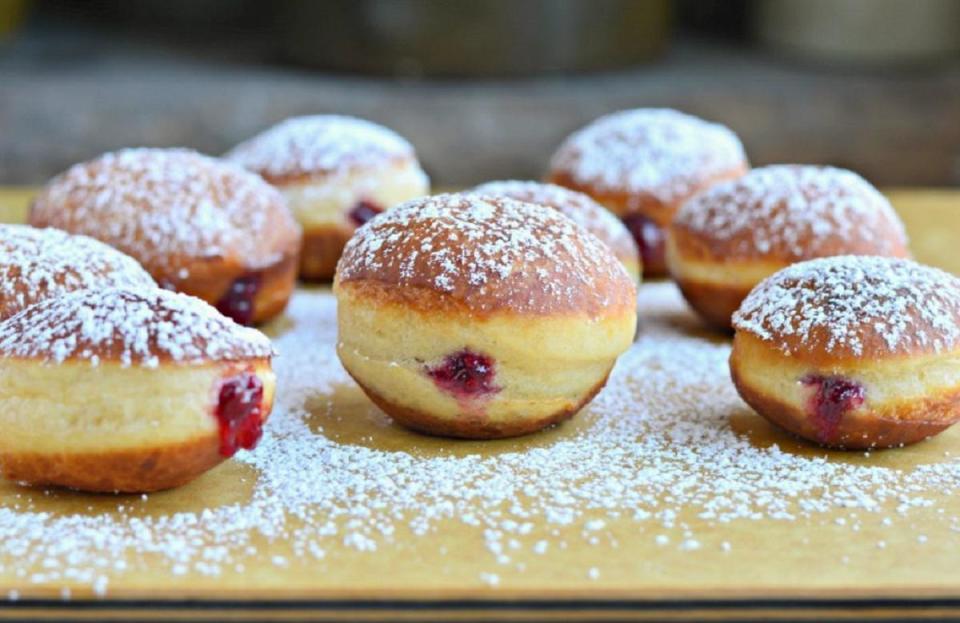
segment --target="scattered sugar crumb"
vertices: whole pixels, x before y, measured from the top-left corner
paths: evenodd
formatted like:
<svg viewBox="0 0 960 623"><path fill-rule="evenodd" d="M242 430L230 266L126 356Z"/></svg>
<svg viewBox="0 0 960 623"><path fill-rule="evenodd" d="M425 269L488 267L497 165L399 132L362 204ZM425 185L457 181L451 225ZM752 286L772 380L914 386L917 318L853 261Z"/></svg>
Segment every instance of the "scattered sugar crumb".
<svg viewBox="0 0 960 623"><path fill-rule="evenodd" d="M0 575L17 579L17 588L79 586L109 592L128 572L142 572L144 555L172 575L203 574L213 576L249 568L260 552L253 538L284 543L284 560L323 560L329 551L345 547L354 555L375 557L400 539L429 548L448 522L488 553L477 565L504 564L519 570L521 552L532 551L546 562L572 547L562 535L571 525L596 526L588 534L609 543L612 522L635 522L639 539L648 530L657 546L669 545L671 529L681 536L679 551L695 558L709 541L685 519L707 513L713 532L732 522L818 520L832 523L834 513L892 526L891 512L903 517L957 494L960 472L955 458L904 469L831 460L831 453L807 455L755 444L731 427L730 414L746 410L728 379L728 343L706 340L683 331L692 319L673 285L651 283L640 292L642 328L635 346L620 359L606 388L569 432L549 440L533 436L531 446L487 455L409 452L381 449L362 439L340 440L312 427L310 412L351 381L336 357L335 301L328 292L298 292L291 302L285 331L276 338L277 405L258 449L235 458L256 473L249 498L212 508L171 513L150 510L160 495L127 507L123 514L82 511L62 515L38 510L31 499L40 493L7 495L0 504ZM364 438L389 433L387 420L376 420ZM497 574L485 573L482 581L493 586L506 581ZM956 517L943 518L959 531Z"/></svg>

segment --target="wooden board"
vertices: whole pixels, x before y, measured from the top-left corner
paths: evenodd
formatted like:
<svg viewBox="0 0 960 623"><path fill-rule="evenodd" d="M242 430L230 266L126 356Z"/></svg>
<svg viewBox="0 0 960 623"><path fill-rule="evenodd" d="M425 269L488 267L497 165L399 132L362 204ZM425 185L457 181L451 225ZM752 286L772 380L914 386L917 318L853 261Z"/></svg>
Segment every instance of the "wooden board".
<svg viewBox="0 0 960 623"><path fill-rule="evenodd" d="M877 517L868 517L855 535L831 513L794 521L743 520L717 524L694 515L681 518L696 530L699 547L695 557L681 548L655 545L656 528L627 518L607 523L615 542L588 543L579 526L567 527L569 547L548 557L517 554L523 565L502 568L496 587L479 577L478 570L489 568L489 554L482 539L468 538L461 523L441 520L425 548L423 539L399 537L372 555L347 547L331 548L324 559L296 558L285 541L254 537L261 564L248 564L242 573L229 570L215 577L192 572L178 576L147 565L113 577L107 598L98 598L82 582L71 587L70 600L64 602L59 588L33 585L22 577L43 569L22 569L16 560L0 558L0 618L165 619L229 616L239 619L470 620L488 619L547 620L573 617L583 620L664 619L841 619L855 614L891 618L960 617L960 533L943 515L960 516L960 499L938 500L936 506L911 510L902 530L888 530ZM917 259L960 273L960 192L905 190L890 195L906 222ZM156 515L243 500L251 491L246 467L230 462L181 490L151 496L141 513ZM34 508L52 513L113 513L118 503L114 497L31 491L0 482L0 508L15 506L29 499ZM960 450L960 429L909 449L872 454L871 464L906 468L942 458L947 451ZM786 452L826 455L830 461L867 461L854 453L827 453L799 444L754 417L740 427L757 444L779 443ZM370 443L396 449L410 445L427 454L444 452L447 441L423 438L392 427ZM463 451L483 453L537 446L575 429L565 427L523 440L462 446ZM0 219L22 221L29 190L0 190ZM372 410L358 391L347 387L334 398L346 412ZM325 431L344 438L363 433L343 417ZM582 570L602 565L603 575L587 580ZM291 563L280 568L270 561L284 555ZM18 590L19 601L3 601L10 590ZM917 544L918 525L930 547Z"/></svg>

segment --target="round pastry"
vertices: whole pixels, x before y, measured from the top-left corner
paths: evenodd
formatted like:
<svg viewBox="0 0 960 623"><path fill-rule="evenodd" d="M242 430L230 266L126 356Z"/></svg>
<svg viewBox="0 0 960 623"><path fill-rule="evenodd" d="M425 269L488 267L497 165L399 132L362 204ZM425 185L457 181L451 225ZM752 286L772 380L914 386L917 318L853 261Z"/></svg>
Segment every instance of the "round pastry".
<svg viewBox="0 0 960 623"><path fill-rule="evenodd" d="M148 290L83 290L44 300L0 323L0 470L7 479L34 485L55 485L96 492L148 492L183 485L234 454L239 448L253 449L261 435L261 428L272 407L275 380L271 367L272 348L266 337L254 330L239 326L199 299L156 288Z"/></svg>
<svg viewBox="0 0 960 623"><path fill-rule="evenodd" d="M600 118L568 137L552 158L549 181L586 193L620 217L636 239L642 256L644 276L655 277L667 274L664 256L664 231L679 208L686 200L717 182L741 176L749 168L742 145L736 135L726 127L669 109L636 109L614 113Z"/></svg>
<svg viewBox="0 0 960 623"><path fill-rule="evenodd" d="M39 229L24 225L0 224L0 320L5 319L46 298L78 290L93 288L157 288L156 284L147 272L133 259L97 240L84 236L72 235L56 229Z"/></svg>
<svg viewBox="0 0 960 623"><path fill-rule="evenodd" d="M670 273L693 308L711 325L729 330L731 316L751 289L766 277L795 262L833 255L868 255L908 257L907 238L902 223L886 198L860 176L850 171L829 167L792 165L777 165L755 169L738 179L717 185L686 203L680 210L668 232L667 257Z"/></svg>
<svg viewBox="0 0 960 623"><path fill-rule="evenodd" d="M288 119L234 148L225 157L260 175L284 194L294 214L305 231L300 262L300 275L305 279L327 280L333 277L343 246L357 228L379 213L399 203L429 193L429 179L421 168L411 144L391 130L365 120L337 115L319 115Z"/></svg>
<svg viewBox="0 0 960 623"><path fill-rule="evenodd" d="M338 304L339 356L346 369L376 404L400 424L426 433L465 438L501 438L529 433L573 416L602 388L617 357L632 344L636 325L636 285L605 244L554 210L509 199L466 195L441 195L412 201L384 213L359 230L345 248L334 283Z"/></svg>
<svg viewBox="0 0 960 623"><path fill-rule="evenodd" d="M476 187L471 192L482 195L506 197L555 209L560 212L591 233L607 245L637 283L640 281L642 269L638 248L632 236L623 223L608 210L584 194L553 184L524 181L493 181Z"/></svg>
<svg viewBox="0 0 960 623"><path fill-rule="evenodd" d="M97 238L137 259L161 286L196 296L216 306L222 313L243 324L259 324L282 312L295 286L297 258L302 232L289 212L281 195L257 176L231 164L184 149L141 149L117 151L75 166L51 181L36 198L29 213L29 224L40 227L52 227Z"/></svg>
<svg viewBox="0 0 960 623"><path fill-rule="evenodd" d="M960 280L950 274L903 259L863 256L835 256L795 264L764 280L750 293L732 319L736 331L730 363L733 380L742 398L763 417L799 436L826 446L855 449L901 446L935 435L960 419Z"/></svg>

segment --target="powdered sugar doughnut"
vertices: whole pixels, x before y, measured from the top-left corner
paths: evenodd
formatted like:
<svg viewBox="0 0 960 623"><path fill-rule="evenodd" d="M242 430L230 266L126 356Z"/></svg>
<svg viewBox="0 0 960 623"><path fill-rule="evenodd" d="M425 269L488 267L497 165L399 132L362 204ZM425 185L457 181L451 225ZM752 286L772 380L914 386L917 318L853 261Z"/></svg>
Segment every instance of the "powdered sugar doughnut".
<svg viewBox="0 0 960 623"><path fill-rule="evenodd" d="M243 324L260 323L282 312L294 286L301 233L279 193L260 178L236 166L183 149L130 149L107 154L75 166L51 181L36 198L30 210L29 223L39 227L54 227L96 238L136 258L162 286L197 296L216 306L222 312Z"/></svg>
<svg viewBox="0 0 960 623"><path fill-rule="evenodd" d="M636 323L636 285L606 246L555 210L513 200L472 195L439 195L409 202L372 219L346 246L333 287L338 301L339 355L345 367L375 403L401 424L429 433L470 438L498 438L529 433L572 416L601 389L617 357L632 344Z"/></svg>
<svg viewBox="0 0 960 623"><path fill-rule="evenodd" d="M411 144L391 130L365 120L339 115L316 115L289 119L236 146L225 157L257 173L282 191L305 232L300 271L303 277L313 279L331 279L343 246L357 228L378 213L406 200L428 194L429 180L421 168Z"/></svg>
<svg viewBox="0 0 960 623"><path fill-rule="evenodd" d="M270 365L273 350L267 338L255 330L240 327L197 298L155 288L135 290L127 289L83 290L44 300L0 323L0 442L0 469L7 479L38 485L56 485L91 491L141 492L170 488L187 482L244 448L253 448L272 406L274 378Z"/></svg>
<svg viewBox="0 0 960 623"><path fill-rule="evenodd" d="M662 276L666 271L663 255L663 228L668 226L676 211L686 200L717 182L737 177L749 168L740 140L726 127L669 109L634 109L611 114L600 118L568 137L553 156L550 167L550 181L586 193L618 215L632 232L641 250L645 276Z"/></svg>
<svg viewBox="0 0 960 623"><path fill-rule="evenodd" d="M849 448L888 447L912 443L938 433L960 419L960 279L939 270L902 259L864 256L839 256L797 263L764 280L750 293L732 319L736 332L730 364L733 378L740 395L764 417L798 435L824 445Z"/></svg>
<svg viewBox="0 0 960 623"><path fill-rule="evenodd" d="M475 188L470 192L482 195L506 197L555 209L594 235L607 245L635 280L639 283L642 270L638 248L632 236L620 220L609 211L586 195L554 184L512 180L488 182Z"/></svg>
<svg viewBox="0 0 960 623"><path fill-rule="evenodd" d="M860 176L852 172L831 167L792 165L777 165L755 169L738 179L717 185L686 203L680 210L668 232L667 259L671 274L692 306L710 323L718 327L729 328L730 317L750 290L766 277L792 263L819 257L850 254L908 257L907 238L901 221L885 197Z"/></svg>
<svg viewBox="0 0 960 623"><path fill-rule="evenodd" d="M10 317L26 307L46 298L82 289L120 287L149 289L157 287L150 275L132 258L94 239L85 236L73 235L54 229L37 229L29 226L4 224L0 226L0 320Z"/></svg>

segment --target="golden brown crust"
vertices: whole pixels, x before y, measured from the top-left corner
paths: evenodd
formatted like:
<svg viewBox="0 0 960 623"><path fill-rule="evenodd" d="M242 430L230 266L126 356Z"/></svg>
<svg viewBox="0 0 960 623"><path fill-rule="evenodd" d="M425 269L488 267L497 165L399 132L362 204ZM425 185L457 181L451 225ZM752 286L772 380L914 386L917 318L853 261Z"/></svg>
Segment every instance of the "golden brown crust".
<svg viewBox="0 0 960 623"><path fill-rule="evenodd" d="M731 376L739 394L756 412L772 423L803 439L828 447L852 450L898 447L915 443L936 435L960 420L960 390L930 399L898 404L882 410L861 408L841 418L833 435L828 439L823 439L815 424L803 410L791 405L776 397L759 391L744 382L738 370L742 364L734 355L731 359Z"/></svg>
<svg viewBox="0 0 960 623"><path fill-rule="evenodd" d="M312 228L305 231L300 257L299 273L301 278L308 280L324 281L331 280L335 274L338 261L347 242L353 234L353 230L343 226L330 225Z"/></svg>
<svg viewBox="0 0 960 623"><path fill-rule="evenodd" d="M340 283L334 283L334 291L348 292L351 298L362 301L367 305L377 308L388 306L397 306L420 313L427 317L436 316L440 314L463 318L486 319L497 313L511 312L503 309L494 311L478 310L472 305L462 299L421 287L407 287L401 288L371 280L367 281ZM635 304L629 305L610 306L601 317L613 317L625 314L635 314Z"/></svg>
<svg viewBox="0 0 960 623"><path fill-rule="evenodd" d="M138 365L150 367L166 364L196 365L214 362L247 362L253 365L268 365L273 353L271 342L259 331L237 325L200 300L186 295L156 288L140 291L117 289L81 291L42 301L0 324L0 355L12 359L52 362L83 361L95 366L110 362L125 366Z"/></svg>
<svg viewBox="0 0 960 623"><path fill-rule="evenodd" d="M91 492L146 493L178 487L189 482L222 462L225 458L219 454L219 435L215 433L181 443L145 448L81 454L67 453L56 455L11 452L0 456L0 473L8 480L38 486L56 486Z"/></svg>
<svg viewBox="0 0 960 623"><path fill-rule="evenodd" d="M702 177L699 183L690 187L688 191L674 201L664 202L655 192L631 192L604 188L593 184L578 182L570 173L563 171L554 171L548 176L548 181L588 195L622 218L634 214L641 214L651 219L664 228L669 226L674 216L681 206L690 198L721 182L738 178L749 170L749 166L744 162L742 166Z"/></svg>
<svg viewBox="0 0 960 623"><path fill-rule="evenodd" d="M732 331L731 319L733 314L739 307L742 301L749 293L749 289L718 285L692 280L674 277L676 282L686 300L707 324L716 329L728 332Z"/></svg>
<svg viewBox="0 0 960 623"><path fill-rule="evenodd" d="M716 186L684 205L671 224L670 233L682 258L704 262L761 260L784 265L814 258L838 255L875 255L906 258L910 256L904 227L887 200L863 178L849 171L828 167L797 165L773 165L752 170L734 182Z"/></svg>
<svg viewBox="0 0 960 623"><path fill-rule="evenodd" d="M299 252L285 254L282 259L275 264L264 269L259 273L260 285L253 302L254 312L252 324L259 325L268 321L281 314L285 309L296 287L299 263Z"/></svg>
<svg viewBox="0 0 960 623"><path fill-rule="evenodd" d="M838 256L797 263L781 270L758 284L744 300L734 317L733 324L738 333L744 333L797 360L822 367L864 360L878 360L938 353L960 347L960 280L946 272L903 259L871 256Z"/></svg>
<svg viewBox="0 0 960 623"><path fill-rule="evenodd" d="M132 258L93 238L71 234L51 228L36 228L25 225L5 224L0 226L0 319L5 319L44 299L83 289L116 287L153 288L157 285L149 274Z"/></svg>
<svg viewBox="0 0 960 623"><path fill-rule="evenodd" d="M220 258L184 262L185 270L190 274L184 278L176 277L170 280L159 282L163 287L194 296L215 306L228 293L236 280L255 274L260 281L254 300L254 317L251 324L260 324L269 320L283 311L295 287L299 262L299 242L287 246L277 260L254 271L250 271L236 262Z"/></svg>
<svg viewBox="0 0 960 623"><path fill-rule="evenodd" d="M301 232L280 193L257 176L228 163L182 149L134 149L111 153L75 166L50 182L33 201L28 219L35 227L52 227L97 238L137 259L158 283L191 292L212 303L238 276L274 265L299 248Z"/></svg>
<svg viewBox="0 0 960 623"><path fill-rule="evenodd" d="M533 419L517 419L506 422L491 422L477 416L463 415L455 420L440 418L427 413L390 402L371 389L354 376L354 379L369 398L390 417L403 426L422 433L435 436L468 439L487 440L514 437L530 434L567 420L577 413L599 393L607 382L608 374L575 405L544 417Z"/></svg>
<svg viewBox="0 0 960 623"><path fill-rule="evenodd" d="M552 209L503 198L480 197L473 195L439 195L418 199L392 209L360 228L347 244L337 270L336 284L365 282L378 283L400 291L411 288L437 292L438 300L455 299L479 315L505 311L524 314L584 313L598 318L636 306L636 286L622 265L604 244Z"/></svg>
<svg viewBox="0 0 960 623"><path fill-rule="evenodd" d="M606 208L587 195L556 184L515 180L505 180L484 183L470 191L477 194L492 196L501 196L556 209L605 243L619 260L634 274L639 275L640 257L638 247L630 232L622 222Z"/></svg>

